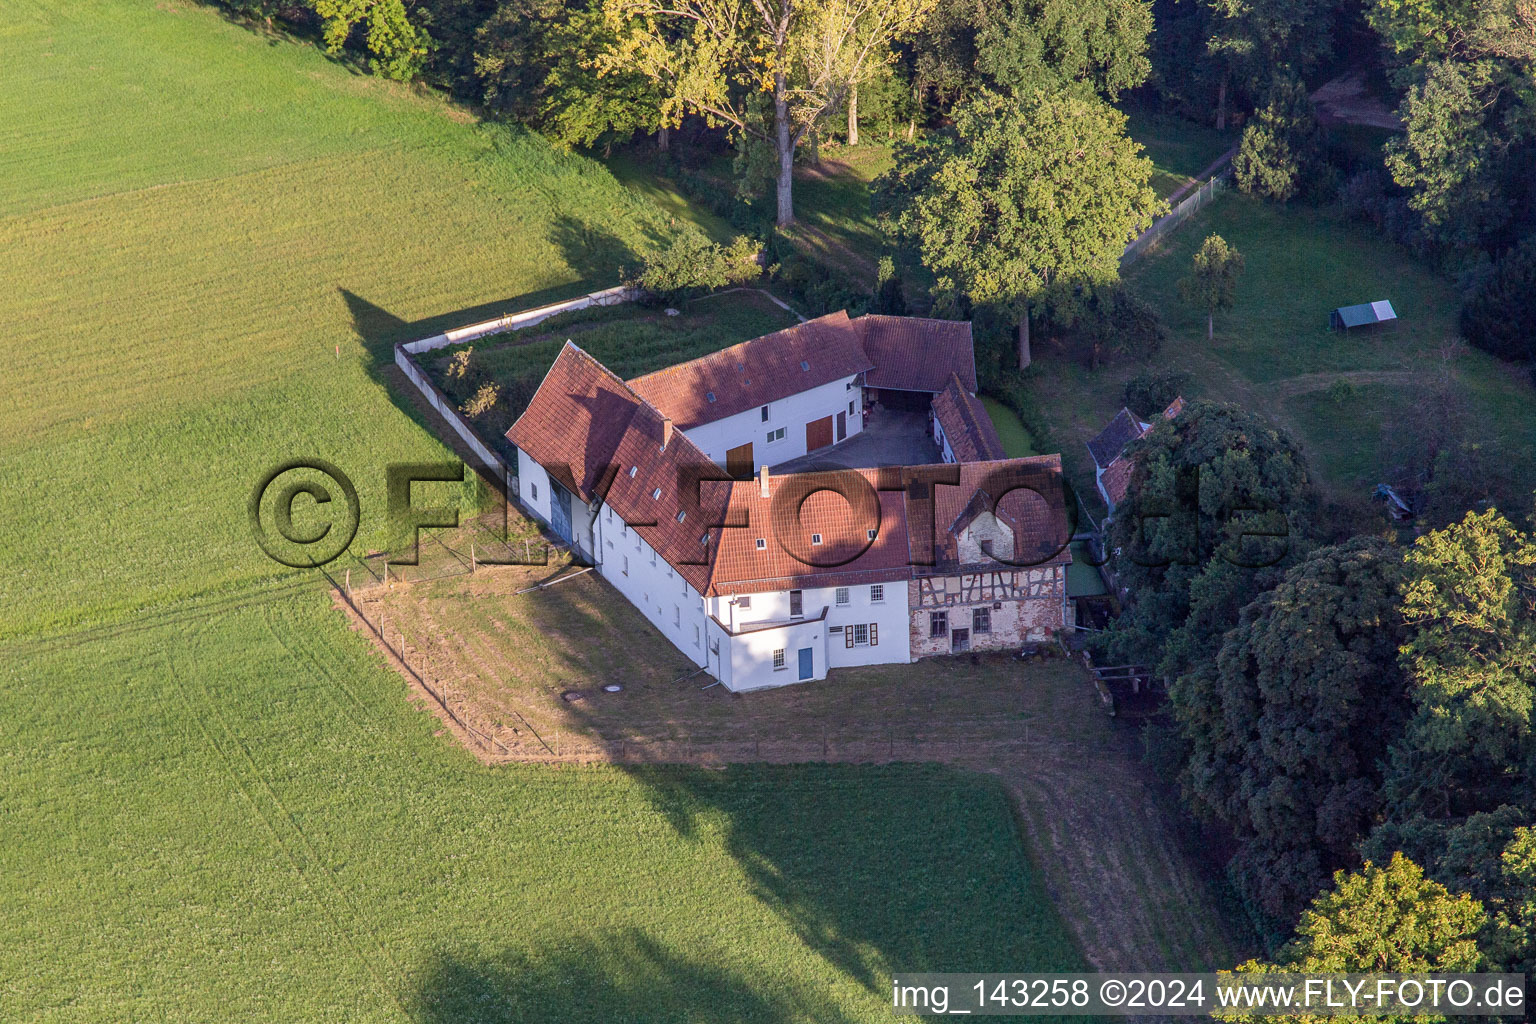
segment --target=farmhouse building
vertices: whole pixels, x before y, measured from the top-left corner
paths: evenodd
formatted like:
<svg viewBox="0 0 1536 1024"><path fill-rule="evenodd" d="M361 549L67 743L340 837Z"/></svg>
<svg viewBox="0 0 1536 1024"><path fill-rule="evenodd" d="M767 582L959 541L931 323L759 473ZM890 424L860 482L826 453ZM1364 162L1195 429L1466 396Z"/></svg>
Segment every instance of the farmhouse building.
<svg viewBox="0 0 1536 1024"><path fill-rule="evenodd" d="M830 668L897 662L969 650L1013 648L1047 638L1066 621L1067 522L1059 456L1007 459L986 411L974 396L975 374L969 324L837 313L626 382L569 341L507 437L516 449L519 501L588 561L682 652L730 689L739 691L825 677ZM935 457L930 464L780 474L770 468L846 441L864 430L871 408L926 408L930 413Z"/></svg>
<svg viewBox="0 0 1536 1024"><path fill-rule="evenodd" d="M1140 420L1127 409L1123 408L1113 420L1087 444L1095 466L1096 485L1111 517L1115 508L1125 497L1135 465L1134 459L1124 453L1131 442L1139 439L1152 429L1152 424ZM1161 419L1173 419L1183 410L1183 397L1177 397L1161 414Z"/></svg>

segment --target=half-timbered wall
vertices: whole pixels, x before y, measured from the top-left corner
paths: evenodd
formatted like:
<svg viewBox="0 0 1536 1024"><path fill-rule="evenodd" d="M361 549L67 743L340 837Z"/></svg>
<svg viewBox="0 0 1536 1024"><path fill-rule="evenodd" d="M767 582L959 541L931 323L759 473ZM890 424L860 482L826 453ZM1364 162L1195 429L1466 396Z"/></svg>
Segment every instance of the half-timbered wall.
<svg viewBox="0 0 1536 1024"><path fill-rule="evenodd" d="M1044 640L1063 625L1065 598L1065 567L1047 566L924 577L909 581L910 637L912 658L953 652L956 642L955 630L966 629L968 649L985 650L1016 647L1025 642ZM989 631L980 634L974 631L977 608L985 609ZM933 635L933 612L945 613L946 628L942 634Z"/></svg>

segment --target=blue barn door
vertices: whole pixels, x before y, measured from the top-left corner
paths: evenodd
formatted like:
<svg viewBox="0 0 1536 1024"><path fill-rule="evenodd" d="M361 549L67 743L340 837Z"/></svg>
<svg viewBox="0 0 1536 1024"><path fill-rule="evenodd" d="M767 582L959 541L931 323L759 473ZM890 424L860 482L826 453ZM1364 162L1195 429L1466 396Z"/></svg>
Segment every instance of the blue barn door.
<svg viewBox="0 0 1536 1024"><path fill-rule="evenodd" d="M813 661L813 648L804 648L798 650L798 677L800 681L810 680L814 674Z"/></svg>
<svg viewBox="0 0 1536 1024"><path fill-rule="evenodd" d="M572 543L571 500L570 493L551 479L550 483L551 515L551 527L560 538L567 543Z"/></svg>

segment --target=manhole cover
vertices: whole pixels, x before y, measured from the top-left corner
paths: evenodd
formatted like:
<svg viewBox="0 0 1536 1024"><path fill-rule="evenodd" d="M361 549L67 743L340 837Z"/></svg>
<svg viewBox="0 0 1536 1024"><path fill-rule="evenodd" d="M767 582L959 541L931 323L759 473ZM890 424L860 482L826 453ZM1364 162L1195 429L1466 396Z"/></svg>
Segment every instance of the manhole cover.
<svg viewBox="0 0 1536 1024"><path fill-rule="evenodd" d="M578 690L566 690L561 695L563 700L570 702L581 701L585 696Z"/></svg>
<svg viewBox="0 0 1536 1024"><path fill-rule="evenodd" d="M623 686L619 684L608 684L602 687L604 691L610 693L615 693L623 691Z"/></svg>

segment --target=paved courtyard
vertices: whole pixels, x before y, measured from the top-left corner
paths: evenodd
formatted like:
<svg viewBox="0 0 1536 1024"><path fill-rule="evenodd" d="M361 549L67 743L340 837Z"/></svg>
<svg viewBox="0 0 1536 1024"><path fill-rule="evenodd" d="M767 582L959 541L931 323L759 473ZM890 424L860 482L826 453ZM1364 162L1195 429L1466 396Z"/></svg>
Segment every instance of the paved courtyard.
<svg viewBox="0 0 1536 1024"><path fill-rule="evenodd" d="M869 413L864 430L841 443L786 462L771 468L777 472L798 472L853 468L871 468L894 465L919 465L936 463L942 459L928 431L929 413L880 408Z"/></svg>

